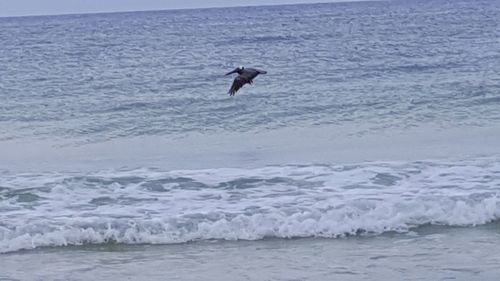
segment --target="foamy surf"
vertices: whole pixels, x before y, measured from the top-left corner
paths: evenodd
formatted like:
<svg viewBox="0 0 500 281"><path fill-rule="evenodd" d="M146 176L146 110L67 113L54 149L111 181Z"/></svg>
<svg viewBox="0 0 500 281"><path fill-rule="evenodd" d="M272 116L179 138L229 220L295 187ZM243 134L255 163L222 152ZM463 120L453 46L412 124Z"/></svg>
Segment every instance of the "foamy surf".
<svg viewBox="0 0 500 281"><path fill-rule="evenodd" d="M89 173L58 173L16 174L4 173L0 180L0 210L2 217L0 224L0 252L4 253L41 247L112 243L137 244L167 244L206 240L257 240L270 237L277 238L315 237L334 238L360 234L375 235L390 231L405 232L422 225L469 226L482 225L500 218L500 199L498 191L500 184L500 162L495 158L480 158L463 161L448 161L365 163L354 165L297 165L271 166L255 169L220 169L165 171L158 169L112 170Z"/></svg>

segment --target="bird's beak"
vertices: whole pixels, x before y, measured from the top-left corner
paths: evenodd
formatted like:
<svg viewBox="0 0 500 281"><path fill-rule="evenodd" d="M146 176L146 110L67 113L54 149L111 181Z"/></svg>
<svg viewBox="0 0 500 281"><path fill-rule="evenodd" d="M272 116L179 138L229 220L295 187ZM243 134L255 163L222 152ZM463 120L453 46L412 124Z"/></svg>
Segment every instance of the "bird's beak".
<svg viewBox="0 0 500 281"><path fill-rule="evenodd" d="M226 75L225 73L226 76L237 72L237 69L236 69L232 71L227 73Z"/></svg>

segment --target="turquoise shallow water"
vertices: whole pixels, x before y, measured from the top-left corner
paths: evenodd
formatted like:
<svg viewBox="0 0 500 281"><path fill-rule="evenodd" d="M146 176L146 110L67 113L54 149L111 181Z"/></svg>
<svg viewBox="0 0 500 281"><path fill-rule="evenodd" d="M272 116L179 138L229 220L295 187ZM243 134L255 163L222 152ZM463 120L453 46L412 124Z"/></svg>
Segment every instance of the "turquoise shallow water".
<svg viewBox="0 0 500 281"><path fill-rule="evenodd" d="M0 185L0 267L9 269L0 273L0 280L88 280L96 276L102 279L194 280L203 277L208 280L328 280L332 275L345 280L371 279L407 280L494 280L498 258L498 219L500 215L500 135L498 106L500 99L500 4L496 1L395 1L351 3L12 18L0 18ZM222 75L240 64L268 70L231 99L227 94L232 78Z"/></svg>

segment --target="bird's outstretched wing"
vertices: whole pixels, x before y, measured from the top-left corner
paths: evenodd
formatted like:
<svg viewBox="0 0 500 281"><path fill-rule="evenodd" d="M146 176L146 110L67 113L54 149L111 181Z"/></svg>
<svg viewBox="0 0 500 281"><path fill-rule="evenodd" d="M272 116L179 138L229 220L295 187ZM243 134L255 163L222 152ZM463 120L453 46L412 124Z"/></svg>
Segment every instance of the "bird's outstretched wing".
<svg viewBox="0 0 500 281"><path fill-rule="evenodd" d="M237 76L234 80L232 85L228 93L229 93L230 96L234 96L237 91L245 84L248 82L245 78L241 76Z"/></svg>

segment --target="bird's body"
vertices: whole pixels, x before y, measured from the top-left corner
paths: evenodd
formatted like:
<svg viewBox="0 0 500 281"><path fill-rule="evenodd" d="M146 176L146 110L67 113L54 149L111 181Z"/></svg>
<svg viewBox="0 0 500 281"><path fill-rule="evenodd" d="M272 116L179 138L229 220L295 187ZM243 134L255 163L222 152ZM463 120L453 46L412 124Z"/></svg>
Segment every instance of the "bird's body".
<svg viewBox="0 0 500 281"><path fill-rule="evenodd" d="M228 93L230 96L234 96L236 92L246 84L251 84L253 83L253 79L259 75L260 74L264 74L268 73L266 71L250 68L239 67L234 70L226 74L227 75L234 73L238 73L238 75L234 80L232 85Z"/></svg>

